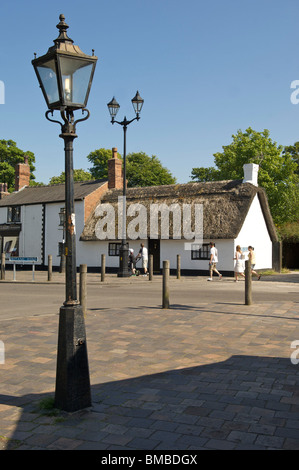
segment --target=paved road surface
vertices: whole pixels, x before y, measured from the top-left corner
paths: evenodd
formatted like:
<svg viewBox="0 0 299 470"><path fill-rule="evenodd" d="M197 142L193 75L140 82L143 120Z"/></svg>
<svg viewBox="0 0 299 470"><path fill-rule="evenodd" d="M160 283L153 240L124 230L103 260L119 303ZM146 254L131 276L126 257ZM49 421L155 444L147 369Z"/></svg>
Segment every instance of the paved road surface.
<svg viewBox="0 0 299 470"><path fill-rule="evenodd" d="M58 311L64 299L63 275L55 274L51 283L46 282L46 273L36 273L36 282L30 281L31 273L18 273L19 282L0 281L1 308L0 317L0 339L5 348L5 361L0 366L0 449L49 450L93 450L110 452L128 450L162 451L183 450L193 454L202 449L277 449L299 449L299 364L291 363L292 343L299 340L298 274L277 279L271 277L253 282L254 302L252 306L244 306L244 281L235 284L231 278L210 283L204 278L170 279L171 309L161 309L161 277L150 282L145 278L121 280L111 276L101 285L98 275L88 275L88 306L86 323L92 399L92 408L73 413L59 412L58 416L49 415L38 408L42 399L53 397L55 387L58 327Z"/></svg>

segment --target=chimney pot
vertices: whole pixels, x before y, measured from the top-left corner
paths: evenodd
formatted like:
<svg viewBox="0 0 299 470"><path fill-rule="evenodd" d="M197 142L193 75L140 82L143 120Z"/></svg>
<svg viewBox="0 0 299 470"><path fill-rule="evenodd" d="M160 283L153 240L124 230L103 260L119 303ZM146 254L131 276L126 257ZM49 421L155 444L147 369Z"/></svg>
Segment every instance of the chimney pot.
<svg viewBox="0 0 299 470"><path fill-rule="evenodd" d="M3 199L4 197L9 195L10 193L8 191L7 187L7 183L0 183L0 199Z"/></svg>
<svg viewBox="0 0 299 470"><path fill-rule="evenodd" d="M250 183L255 186L258 186L258 175L259 165L252 163L248 163L250 164L245 164L243 165L244 175L243 183Z"/></svg>

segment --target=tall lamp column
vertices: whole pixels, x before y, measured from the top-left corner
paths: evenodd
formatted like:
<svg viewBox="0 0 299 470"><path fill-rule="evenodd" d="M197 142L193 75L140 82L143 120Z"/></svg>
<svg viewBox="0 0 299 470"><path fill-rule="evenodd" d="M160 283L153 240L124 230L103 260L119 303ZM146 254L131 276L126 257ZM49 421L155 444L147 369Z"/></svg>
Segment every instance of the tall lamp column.
<svg viewBox="0 0 299 470"><path fill-rule="evenodd" d="M60 137L64 140L65 160L65 231L66 239L65 248L66 264L65 293L66 297L63 305L60 309L55 398L55 407L71 412L91 406L91 396L87 349L86 336L83 310L77 298L77 280L76 251L75 240L76 236L74 198L73 161L73 142L76 137L76 123L88 119L90 113L86 108L96 63L98 57L85 55L78 47L73 45L73 40L68 37L67 32L68 26L65 22L64 14L59 16L60 21L58 25L59 35L46 54L32 61L34 68L48 108L45 116L49 121L57 123L61 126ZM59 111L62 122L50 118L55 109ZM82 109L83 118L74 121L74 111Z"/></svg>
<svg viewBox="0 0 299 470"><path fill-rule="evenodd" d="M59 242L59 246L60 266L60 273L65 273L65 221L65 207L64 207L60 209L59 216L60 222L59 226L62 227L63 236L62 237L62 242Z"/></svg>
<svg viewBox="0 0 299 470"><path fill-rule="evenodd" d="M112 124L116 123L121 125L123 128L124 139L123 164L123 196L122 219L122 237L121 246L119 252L119 264L118 277L129 277L130 273L128 267L128 263L129 245L126 239L126 133L128 125L134 121L140 119L139 115L141 111L144 101L140 96L138 90L136 94L131 101L133 105L136 115L136 117L129 121L125 116L123 121L116 121L115 118L119 110L120 106L114 97L107 105L110 113L111 119Z"/></svg>

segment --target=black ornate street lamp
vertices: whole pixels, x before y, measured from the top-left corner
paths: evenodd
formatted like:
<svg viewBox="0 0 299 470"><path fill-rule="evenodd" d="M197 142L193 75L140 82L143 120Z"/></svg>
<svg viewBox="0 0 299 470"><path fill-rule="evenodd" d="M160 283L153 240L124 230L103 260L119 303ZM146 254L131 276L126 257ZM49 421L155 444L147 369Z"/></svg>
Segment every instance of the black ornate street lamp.
<svg viewBox="0 0 299 470"><path fill-rule="evenodd" d="M58 25L59 35L54 41L54 46L50 47L47 53L39 58L35 57L32 63L48 107L46 118L50 121L60 124L61 128L60 137L64 140L65 150L65 229L66 241L65 245L66 267L66 300L60 309L56 381L55 400L55 406L66 411L75 411L91 405L91 397L89 373L84 316L82 308L77 299L77 268L76 264L74 192L73 167L73 141L76 137L76 123L88 119L90 113L86 107L96 64L97 57L84 54L67 35L68 26L65 22L64 14L59 16L60 21ZM58 110L63 122L58 121L50 118L54 110ZM74 121L74 110L82 109L83 118Z"/></svg>
<svg viewBox="0 0 299 470"><path fill-rule="evenodd" d="M135 97L131 100L136 114L136 117L128 121L124 116L124 120L120 122L115 120L117 114L120 106L114 97L107 105L110 113L111 119L112 124L116 123L121 125L123 128L124 136L123 171L123 205L122 212L123 210L122 231L122 239L121 246L119 252L119 266L118 277L127 277L131 275L128 268L128 260L129 246L126 240L126 136L127 126L134 121L140 119L139 115L141 111L144 101L140 96L138 90Z"/></svg>

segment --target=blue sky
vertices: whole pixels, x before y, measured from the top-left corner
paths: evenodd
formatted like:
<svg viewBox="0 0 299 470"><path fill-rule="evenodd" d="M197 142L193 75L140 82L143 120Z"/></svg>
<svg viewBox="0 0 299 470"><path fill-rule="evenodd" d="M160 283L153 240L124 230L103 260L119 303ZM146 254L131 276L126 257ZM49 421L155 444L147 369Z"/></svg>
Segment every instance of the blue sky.
<svg viewBox="0 0 299 470"><path fill-rule="evenodd" d="M299 0L216 0L212 1L192 0L64 0L47 2L16 0L1 4L0 53L0 80L5 84L5 103L0 105L0 139L14 139L20 149L34 152L36 159L36 180L48 184L50 178L64 171L64 157L63 142L59 135L60 127L45 120L46 106L31 63L35 51L39 57L48 51L58 33L59 14L63 13L69 26L68 34L81 49L89 55L94 48L98 61L88 105L91 115L88 121L77 124L78 137L74 142L74 167L88 169L90 165L86 157L94 149L117 147L123 153L123 132L119 125L111 125L107 104L114 95L121 107L117 118L134 118L134 111L130 101L138 89L144 101L140 122L131 123L127 132L127 153L143 151L149 155L156 155L181 183L190 181L192 167L213 166L215 153L231 142L233 134L250 126L255 130L269 129L271 139L282 145L290 145L299 140L299 106L291 103L291 82L299 79L299 35L298 24Z"/></svg>

